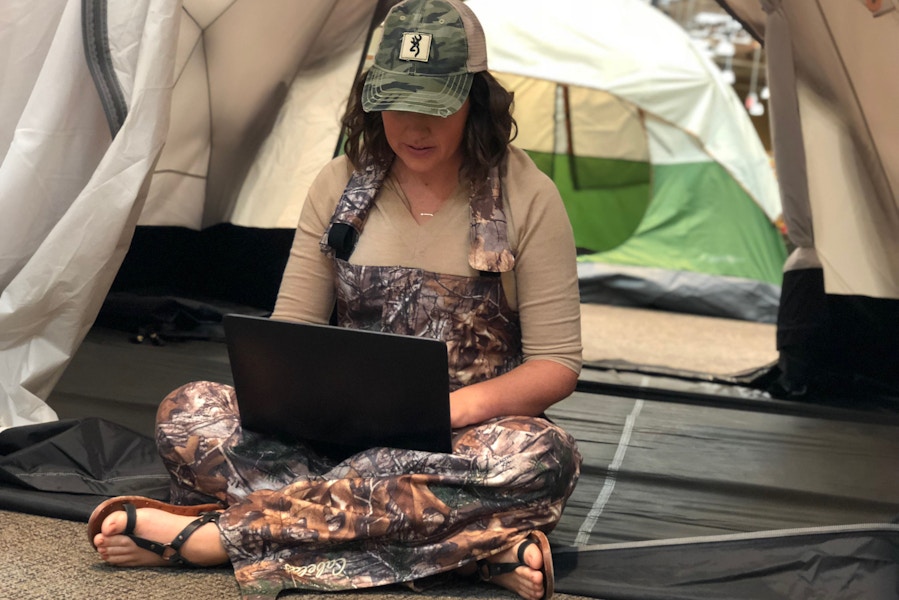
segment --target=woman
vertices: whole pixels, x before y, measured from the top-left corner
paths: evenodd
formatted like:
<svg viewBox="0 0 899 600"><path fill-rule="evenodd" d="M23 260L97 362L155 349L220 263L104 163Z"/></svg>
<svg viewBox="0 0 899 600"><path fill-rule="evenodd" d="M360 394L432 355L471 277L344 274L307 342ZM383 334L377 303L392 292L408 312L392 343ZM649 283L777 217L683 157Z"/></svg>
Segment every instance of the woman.
<svg viewBox="0 0 899 600"><path fill-rule="evenodd" d="M530 600L552 596L552 560L545 533L556 525L579 474L580 458L573 438L540 415L574 390L581 361L578 289L571 227L556 189L522 152L508 144L512 136L511 96L487 73L484 35L473 13L458 0L407 0L390 10L372 70L355 85L344 120L347 154L327 164L309 190L272 318L326 324L335 308L339 325L440 338L448 344L454 453L436 454L377 447L339 461L297 442L287 444L241 429L232 387L208 382L191 383L169 394L158 411L157 443L172 478L172 505L130 497L105 501L92 515L89 533L102 558L112 565L130 566L184 563L196 566L232 563L244 597L272 597L285 588L339 590L421 580L442 573L472 574L494 582Z"/></svg>

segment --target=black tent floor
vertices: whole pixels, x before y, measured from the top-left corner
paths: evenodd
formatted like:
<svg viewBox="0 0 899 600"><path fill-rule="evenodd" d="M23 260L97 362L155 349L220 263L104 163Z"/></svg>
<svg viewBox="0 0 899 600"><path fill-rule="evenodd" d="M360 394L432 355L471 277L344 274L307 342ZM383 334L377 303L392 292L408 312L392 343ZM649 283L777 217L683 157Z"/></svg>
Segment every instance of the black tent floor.
<svg viewBox="0 0 899 600"><path fill-rule="evenodd" d="M651 375L635 375L635 385L599 370L585 369L578 392L552 408L549 415L576 437L585 460L580 481L550 541L566 565L573 549L593 553L623 543L865 523L889 523L897 517L899 500L899 419L859 410L822 411L813 406L773 401L762 393L733 386L704 387ZM238 597L232 577L224 572L127 572L103 567L91 552L82 523L0 511L0 598L113 598ZM178 385L196 379L229 380L226 348L219 342L186 341L159 346L131 343L124 332L94 328L77 353L49 401L61 418L102 417L149 435L158 399ZM589 360L622 358L635 363L666 365L665 354L683 361L666 366L700 372L725 372L761 366L773 358L773 330L766 325L607 308L595 311L601 327L585 318L585 338L618 342L653 319L655 331L670 325L674 346L649 343L634 334L633 354L626 356L615 351L588 356ZM576 568L559 570L557 591L599 598L604 588L590 588L590 573ZM434 589L428 596L454 598L512 596L496 588L479 585ZM340 595L354 597L404 597L411 594L403 588ZM733 346L740 346L741 363L706 363L731 355ZM703 357L684 363L694 343L702 347ZM648 361L637 353L642 345L657 354ZM686 329L679 340L672 332L683 325ZM704 347L718 340L714 353Z"/></svg>

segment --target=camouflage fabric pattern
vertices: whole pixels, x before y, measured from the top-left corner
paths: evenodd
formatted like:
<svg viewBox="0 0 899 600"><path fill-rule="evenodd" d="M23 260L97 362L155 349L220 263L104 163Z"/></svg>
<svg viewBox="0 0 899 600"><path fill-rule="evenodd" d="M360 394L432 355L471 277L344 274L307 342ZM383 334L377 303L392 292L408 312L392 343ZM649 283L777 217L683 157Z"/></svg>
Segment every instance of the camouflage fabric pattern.
<svg viewBox="0 0 899 600"><path fill-rule="evenodd" d="M364 224L371 206L371 199L375 196L382 185L388 171L371 165L362 171L355 171L351 176L333 215L330 224L342 223L351 226L360 236L364 228ZM328 253L334 253L328 244L329 228L324 234L320 241L322 251Z"/></svg>
<svg viewBox="0 0 899 600"><path fill-rule="evenodd" d="M457 8L445 0L410 0L394 7L385 20L382 38L363 90L362 99L364 111L401 110L417 112L445 117L457 111L469 94L474 72L486 69L486 51L482 58L469 56L469 39ZM479 32L479 51L483 35ZM478 63L472 65L472 57ZM465 10L464 4L459 10Z"/></svg>
<svg viewBox="0 0 899 600"><path fill-rule="evenodd" d="M453 454L438 454L377 447L337 462L298 445L263 437L241 429L233 389L223 384L198 382L176 389L161 404L156 434L160 453L172 476L172 500L182 503L216 500L227 507L218 522L243 598L272 598L285 589L343 590L419 580L440 574L513 546L534 529L552 530L578 478L581 461L573 437L543 418L505 417L454 431Z"/></svg>
<svg viewBox="0 0 899 600"><path fill-rule="evenodd" d="M515 260L510 248L507 236L507 223L502 200L502 190L498 170L493 168L483 193L474 193L470 199L471 223L471 244L469 256L469 264L478 271L495 272L507 272L513 269Z"/></svg>
<svg viewBox="0 0 899 600"><path fill-rule="evenodd" d="M467 72L468 52L468 40L461 17L454 6L442 0L411 0L395 6L385 20L383 35L374 62L377 67L396 73L427 75L447 75ZM402 53L403 45L415 42L404 38L408 32L418 37L418 44L406 53ZM420 39L425 36L431 36L431 43L426 48Z"/></svg>
<svg viewBox="0 0 899 600"><path fill-rule="evenodd" d="M201 381L178 388L162 402L157 412L156 440L158 450L172 478L171 502L184 505L217 502L225 506L244 500L249 490L276 490L308 477L314 472L324 472L332 465L298 441L287 444L242 430L233 387L215 382Z"/></svg>
<svg viewBox="0 0 899 600"><path fill-rule="evenodd" d="M341 326L440 339L447 343L451 391L510 371L521 363L521 342L520 327L517 314L509 308L499 277L466 277L432 273L427 271L397 267L360 266L337 260L338 294L338 321Z"/></svg>
<svg viewBox="0 0 899 600"><path fill-rule="evenodd" d="M450 382L452 390L508 372L521 363L521 332L517 313L509 307L500 277L465 277L394 266L362 266L335 259L337 278L337 311L339 324L346 327L426 337L445 341L448 349ZM508 242L499 175L494 171L487 186L470 197L471 239L469 262L477 271L496 273L514 268L514 258ZM347 223L360 232L385 177L377 168L352 174L330 223ZM321 242L322 251L334 255L327 243L327 231Z"/></svg>

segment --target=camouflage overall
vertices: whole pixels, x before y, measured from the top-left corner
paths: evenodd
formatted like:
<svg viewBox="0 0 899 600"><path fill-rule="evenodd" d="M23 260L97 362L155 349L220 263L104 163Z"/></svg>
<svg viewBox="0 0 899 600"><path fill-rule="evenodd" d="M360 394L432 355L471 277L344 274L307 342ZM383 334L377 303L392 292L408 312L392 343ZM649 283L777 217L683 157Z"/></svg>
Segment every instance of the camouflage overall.
<svg viewBox="0 0 899 600"><path fill-rule="evenodd" d="M287 443L241 429L233 388L218 383L196 382L175 390L161 404L157 421L157 444L172 478L172 501L184 504L215 500L227 507L218 523L244 598L272 598L284 589L343 590L414 581L449 571L512 546L534 529L552 530L578 478L581 459L572 437L545 419L519 416L497 418L454 431L453 454L439 454L377 447L338 462L295 442ZM325 233L321 249L334 257L337 273L338 311L340 325L441 338L448 343L452 389L501 374L521 363L519 320L507 304L499 276L460 277L437 274L415 269L352 265L336 255ZM471 198L471 265L481 272L494 273L511 268L514 261L505 236L505 221L498 178L492 186ZM353 175L331 220L361 233L369 209L383 181L385 173L371 170Z"/></svg>

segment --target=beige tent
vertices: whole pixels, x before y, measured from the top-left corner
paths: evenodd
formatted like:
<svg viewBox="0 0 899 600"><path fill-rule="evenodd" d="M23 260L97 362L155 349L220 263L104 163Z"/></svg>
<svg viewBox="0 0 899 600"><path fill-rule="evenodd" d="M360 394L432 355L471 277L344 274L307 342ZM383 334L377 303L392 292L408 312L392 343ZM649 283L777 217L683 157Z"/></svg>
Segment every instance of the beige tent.
<svg viewBox="0 0 899 600"><path fill-rule="evenodd" d="M319 165L334 153L334 136L321 135L317 126L324 121L336 132L341 101L326 91L344 96L359 64L376 4L369 0L127 0L45 0L4 3L0 50L6 58L0 68L0 213L0 418L0 428L56 419L44 401L94 320L132 239L136 223L194 228L264 212L239 197L240 185L295 79L294 93L304 93L326 112L304 111L301 121L317 125L294 164ZM286 227L295 224L296 213L282 217Z"/></svg>
<svg viewBox="0 0 899 600"><path fill-rule="evenodd" d="M773 136L785 217L790 237L797 247L788 262L779 317L778 341L787 392L800 393L809 386L834 385L849 394L858 391L859 386L895 395L899 389L899 231L899 60L899 4L896 0L722 0L765 44L768 56Z"/></svg>

